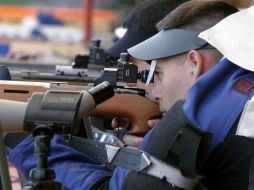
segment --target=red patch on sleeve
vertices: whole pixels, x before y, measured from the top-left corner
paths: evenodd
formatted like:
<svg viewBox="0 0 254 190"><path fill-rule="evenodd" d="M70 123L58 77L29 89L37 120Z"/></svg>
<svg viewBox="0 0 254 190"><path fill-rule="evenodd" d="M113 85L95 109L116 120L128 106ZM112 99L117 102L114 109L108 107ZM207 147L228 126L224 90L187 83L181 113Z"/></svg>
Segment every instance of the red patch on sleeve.
<svg viewBox="0 0 254 190"><path fill-rule="evenodd" d="M248 94L250 91L254 86L254 84L244 79L241 79L237 81L234 86L234 90L238 91L239 92L244 94Z"/></svg>

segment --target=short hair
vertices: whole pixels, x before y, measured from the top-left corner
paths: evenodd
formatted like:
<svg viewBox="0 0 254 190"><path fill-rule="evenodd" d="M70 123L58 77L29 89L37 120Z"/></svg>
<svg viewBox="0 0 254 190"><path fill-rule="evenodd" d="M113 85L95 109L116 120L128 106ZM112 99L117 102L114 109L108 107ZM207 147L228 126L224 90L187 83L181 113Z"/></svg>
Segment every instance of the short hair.
<svg viewBox="0 0 254 190"><path fill-rule="evenodd" d="M127 17L122 26L136 32L152 33L156 33L157 31L156 24L168 14L178 6L183 3L188 1L190 0L147 0L139 3L132 9L130 13Z"/></svg>
<svg viewBox="0 0 254 190"><path fill-rule="evenodd" d="M191 0L191 1L184 3L178 7L170 13L162 20L156 25L159 30L170 29L178 28L196 30L205 30L213 26L221 20L226 17L238 11L238 9L232 5L228 3L216 0L211 0L207 1L201 0Z"/></svg>
<svg viewBox="0 0 254 190"><path fill-rule="evenodd" d="M237 7L242 8L246 8L250 6L251 6L252 2L251 0L222 0L229 3Z"/></svg>

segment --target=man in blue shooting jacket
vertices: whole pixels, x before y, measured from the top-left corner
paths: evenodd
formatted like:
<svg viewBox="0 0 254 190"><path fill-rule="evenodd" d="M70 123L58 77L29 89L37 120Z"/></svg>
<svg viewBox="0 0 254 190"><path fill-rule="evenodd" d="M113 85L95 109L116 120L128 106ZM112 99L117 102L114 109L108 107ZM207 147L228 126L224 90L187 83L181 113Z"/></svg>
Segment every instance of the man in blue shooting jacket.
<svg viewBox="0 0 254 190"><path fill-rule="evenodd" d="M226 59L221 60L222 56L219 52L197 36L202 31L214 25L227 16L236 12L236 8L220 1L190 1L181 5L163 19L158 25L160 32L142 43L127 50L133 57L143 60L152 60L150 72L154 71L158 78L152 93L159 100L161 110L167 112L158 125L145 136L140 148L152 155L179 169L184 177L191 178L198 174L203 176L196 189L228 189L243 190L248 189L251 163L254 147L253 140L235 135L238 121L246 102L252 95L252 88L246 88L247 84L252 84L254 80L254 74L233 64ZM118 167L112 171L89 157L75 150L67 144L63 138L58 136L53 139L52 146L52 155L49 159L49 165L56 171L56 179L71 189L180 189L173 184L168 183L164 180L149 175ZM23 141L10 152L9 159L27 177L31 168L35 167L35 160L33 156L33 139L29 137ZM210 138L212 143L207 147L203 147L199 140L204 139L203 143ZM209 138L199 138L198 134L204 134ZM213 134L211 139L208 133Z"/></svg>

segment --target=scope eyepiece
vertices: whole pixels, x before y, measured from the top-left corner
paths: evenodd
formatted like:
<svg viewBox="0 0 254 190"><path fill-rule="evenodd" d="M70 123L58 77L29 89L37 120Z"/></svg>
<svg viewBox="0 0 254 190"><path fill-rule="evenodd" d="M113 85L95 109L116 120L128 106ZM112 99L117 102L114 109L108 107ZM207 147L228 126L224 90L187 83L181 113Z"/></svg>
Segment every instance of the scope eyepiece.
<svg viewBox="0 0 254 190"><path fill-rule="evenodd" d="M137 76L137 80L138 78L141 82L146 83L149 73L149 70L143 70L139 72ZM150 82L154 82L154 74L153 76Z"/></svg>

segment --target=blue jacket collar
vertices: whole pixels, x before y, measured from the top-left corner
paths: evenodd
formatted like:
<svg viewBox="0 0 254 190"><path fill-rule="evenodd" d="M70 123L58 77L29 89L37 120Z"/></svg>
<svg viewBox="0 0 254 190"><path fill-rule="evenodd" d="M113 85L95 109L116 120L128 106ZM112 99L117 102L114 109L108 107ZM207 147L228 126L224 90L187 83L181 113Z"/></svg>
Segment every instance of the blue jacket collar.
<svg viewBox="0 0 254 190"><path fill-rule="evenodd" d="M252 87L246 94L246 90L244 93L240 91L235 88L237 82L244 80L254 82L254 73L243 69L235 65L226 59L223 59L209 71L201 76L194 85L190 88L187 99L183 106L183 110L186 116L190 122L199 127L203 130L212 133L213 135L211 146L212 149L225 138L231 128L243 109L246 102L252 94Z"/></svg>

